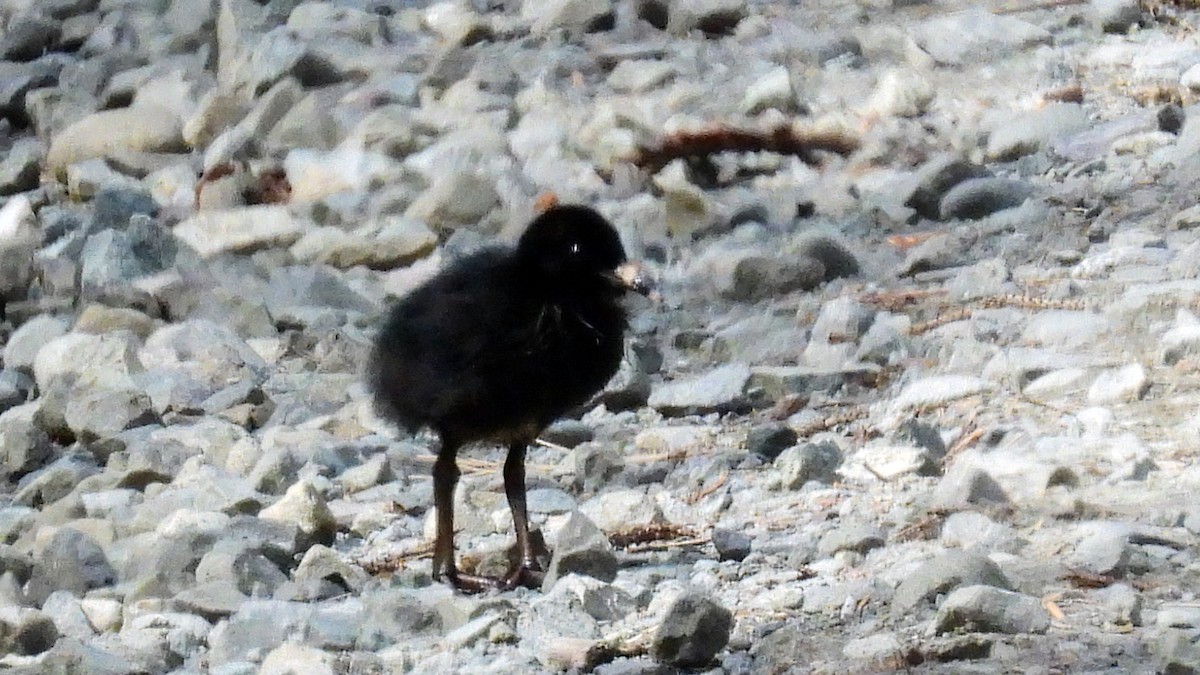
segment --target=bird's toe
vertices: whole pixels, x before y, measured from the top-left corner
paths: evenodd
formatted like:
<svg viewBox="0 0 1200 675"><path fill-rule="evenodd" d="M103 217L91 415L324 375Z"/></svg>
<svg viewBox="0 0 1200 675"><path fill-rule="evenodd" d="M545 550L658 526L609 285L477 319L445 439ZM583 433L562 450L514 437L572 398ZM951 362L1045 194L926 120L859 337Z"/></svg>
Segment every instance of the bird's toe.
<svg viewBox="0 0 1200 675"><path fill-rule="evenodd" d="M539 589L544 581L545 573L534 566L525 564L514 568L501 580L502 588L506 590L512 589L519 586L532 589Z"/></svg>

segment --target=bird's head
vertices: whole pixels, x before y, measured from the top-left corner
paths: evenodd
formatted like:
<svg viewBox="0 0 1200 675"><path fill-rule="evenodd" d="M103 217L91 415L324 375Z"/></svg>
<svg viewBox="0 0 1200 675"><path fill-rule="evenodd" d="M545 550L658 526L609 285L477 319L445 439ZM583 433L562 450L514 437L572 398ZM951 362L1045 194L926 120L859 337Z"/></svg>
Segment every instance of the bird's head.
<svg viewBox="0 0 1200 675"><path fill-rule="evenodd" d="M636 263L628 261L616 230L607 220L593 209L578 205L555 205L540 214L528 227L517 243L517 257L524 269L532 270L542 283L551 284L565 289L591 288L608 290L617 295L629 289L649 296L653 291L651 280Z"/></svg>

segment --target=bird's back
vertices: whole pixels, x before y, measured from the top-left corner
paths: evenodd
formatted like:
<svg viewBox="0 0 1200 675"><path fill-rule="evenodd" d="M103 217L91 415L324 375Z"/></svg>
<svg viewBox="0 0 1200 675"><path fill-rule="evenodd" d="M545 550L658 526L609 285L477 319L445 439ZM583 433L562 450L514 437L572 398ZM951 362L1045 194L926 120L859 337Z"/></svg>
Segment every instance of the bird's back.
<svg viewBox="0 0 1200 675"><path fill-rule="evenodd" d="M382 415L411 430L426 426L466 441L517 434L521 429L540 428L601 389L619 365L626 317L618 304L610 298L564 298L525 279L507 250L486 250L458 261L395 304L377 340L369 367L369 379Z"/></svg>

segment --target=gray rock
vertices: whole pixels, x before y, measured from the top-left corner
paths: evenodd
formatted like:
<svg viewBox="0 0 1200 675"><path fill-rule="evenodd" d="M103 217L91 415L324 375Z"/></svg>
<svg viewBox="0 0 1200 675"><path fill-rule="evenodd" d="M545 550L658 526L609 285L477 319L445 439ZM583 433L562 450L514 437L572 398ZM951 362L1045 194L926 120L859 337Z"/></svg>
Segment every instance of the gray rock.
<svg viewBox="0 0 1200 675"><path fill-rule="evenodd" d="M68 636L83 640L89 640L95 636L97 631L91 624L82 608L81 601L68 591L56 591L49 596L42 605L42 612L51 617L59 634Z"/></svg>
<svg viewBox="0 0 1200 675"><path fill-rule="evenodd" d="M39 553L34 556L35 564L27 588L29 600L39 605L55 591L68 591L80 596L89 590L110 585L116 580L116 575L103 550L88 536L74 529L67 527L58 530Z"/></svg>
<svg viewBox="0 0 1200 675"><path fill-rule="evenodd" d="M296 308L334 308L368 314L378 311L379 307L349 286L342 275L328 268L316 266L274 268L271 272L266 300L269 313L276 318L287 315Z"/></svg>
<svg viewBox="0 0 1200 675"><path fill-rule="evenodd" d="M655 631L651 645L651 655L657 660L676 667L695 668L707 665L727 644L734 625L732 612L701 594L687 593L676 599L669 608Z"/></svg>
<svg viewBox="0 0 1200 675"><path fill-rule="evenodd" d="M742 0L670 0L667 30L673 33L682 35L697 30L710 35L724 35L731 34L747 13L746 3Z"/></svg>
<svg viewBox="0 0 1200 675"><path fill-rule="evenodd" d="M0 544L0 575L10 575L20 584L25 584L30 577L34 566L31 556L7 544Z"/></svg>
<svg viewBox="0 0 1200 675"><path fill-rule="evenodd" d="M126 591L125 602L131 602L139 599L171 597L196 585L196 570L199 562L218 537L213 533L198 530L184 533L159 534L148 532L119 540L116 546L109 547Z"/></svg>
<svg viewBox="0 0 1200 675"><path fill-rule="evenodd" d="M10 669L13 675L39 675L43 674L66 675L70 673L87 673L91 675L134 675L147 672L124 656L92 646L70 636L62 636L54 644L52 648L42 654L33 666L18 666Z"/></svg>
<svg viewBox="0 0 1200 675"><path fill-rule="evenodd" d="M1140 24L1143 20L1142 6L1138 2L1127 0L1091 0L1088 4L1095 23L1104 33L1126 33L1134 26Z"/></svg>
<svg viewBox="0 0 1200 675"><path fill-rule="evenodd" d="M1195 631L1178 630L1174 629L1161 632L1151 647L1157 658L1162 672L1174 675L1194 675L1200 672L1200 638Z"/></svg>
<svg viewBox="0 0 1200 675"><path fill-rule="evenodd" d="M331 582L339 586L345 591L360 593L370 578L361 568L348 562L337 552L327 546L315 545L308 549L293 574L293 578L298 582L322 580Z"/></svg>
<svg viewBox="0 0 1200 675"><path fill-rule="evenodd" d="M938 16L912 29L912 36L916 43L938 62L947 65L959 65L990 62L1031 46L1051 42L1051 35L1046 29L1013 16L997 15L980 8L974 8L966 11Z"/></svg>
<svg viewBox="0 0 1200 675"><path fill-rule="evenodd" d="M441 633L444 621L438 611L423 601L412 591L400 589L386 589L363 594L365 618L362 630L354 642L358 648L375 651L416 637Z"/></svg>
<svg viewBox="0 0 1200 675"><path fill-rule="evenodd" d="M1160 131L1172 134L1179 135L1181 132L1187 117L1186 111L1180 106L1176 104L1168 104L1160 108L1156 116L1156 120Z"/></svg>
<svg viewBox="0 0 1200 675"><path fill-rule="evenodd" d="M82 479L99 472L91 458L72 454L59 458L44 468L39 469L23 478L12 499L15 504L27 506L39 506L53 503L68 495Z"/></svg>
<svg viewBox="0 0 1200 675"><path fill-rule="evenodd" d="M787 424L777 423L753 427L747 434L746 447L748 453L761 457L769 461L773 461L786 449L796 444L798 438L795 432Z"/></svg>
<svg viewBox="0 0 1200 675"><path fill-rule="evenodd" d="M296 526L302 538L301 546L305 548L312 544L318 543L328 545L332 543L337 529L337 524L323 496L309 480L301 480L290 487L280 499L259 513L259 518Z"/></svg>
<svg viewBox="0 0 1200 675"><path fill-rule="evenodd" d="M627 593L619 588L590 576L570 574L560 579L549 593L554 596L564 596L577 602L588 615L600 621L617 621L633 613L637 608L637 602Z"/></svg>
<svg viewBox="0 0 1200 675"><path fill-rule="evenodd" d="M454 171L438 176L428 188L418 196L404 213L406 217L424 222L435 230L450 230L477 223L500 202L494 181L480 173L472 171Z"/></svg>
<svg viewBox="0 0 1200 675"><path fill-rule="evenodd" d="M1021 206L1033 193L1033 186L1023 181L990 177L964 179L948 191L942 199L940 207L940 215L942 220L961 219L977 220L1002 210Z"/></svg>
<svg viewBox="0 0 1200 675"><path fill-rule="evenodd" d="M940 539L944 546L982 553L989 551L1012 551L1022 545L1010 527L994 521L984 514L971 511L964 511L950 514L942 524Z"/></svg>
<svg viewBox="0 0 1200 675"><path fill-rule="evenodd" d="M1094 532L1086 536L1077 543L1070 555L1070 560L1073 567L1099 575L1108 575L1120 578L1128 574L1131 561L1134 556L1133 546L1130 540L1130 531L1128 527L1120 524L1101 524L1097 525Z"/></svg>
<svg viewBox="0 0 1200 675"><path fill-rule="evenodd" d="M576 448L574 452L575 466L575 484L583 493L593 493L610 484L623 473L624 465L622 456L606 443L587 443Z"/></svg>
<svg viewBox="0 0 1200 675"><path fill-rule="evenodd" d="M813 324L809 341L803 353L804 361L811 365L832 368L840 367L854 353L859 338L869 329L874 317L874 310L851 298L838 298L825 303Z"/></svg>
<svg viewBox="0 0 1200 675"><path fill-rule="evenodd" d="M666 415L677 416L739 410L747 408L744 394L746 385L750 378L750 368L744 364L728 364L701 376L686 378L657 386L652 391L647 404Z"/></svg>
<svg viewBox="0 0 1200 675"><path fill-rule="evenodd" d="M3 34L0 38L0 59L11 61L31 61L41 56L48 50L54 47L61 37L60 23L37 15L26 14L13 18L7 25Z"/></svg>
<svg viewBox="0 0 1200 675"><path fill-rule="evenodd" d="M955 509L965 508L975 505L1002 505L1011 503L1011 499L1001 484L984 469L964 463L958 463L951 466L935 489L932 499L933 505L938 508Z"/></svg>
<svg viewBox="0 0 1200 675"><path fill-rule="evenodd" d="M553 423L541 434L540 438L549 442L568 448L573 448L581 444L593 440L595 434L591 427L577 420L560 420Z"/></svg>
<svg viewBox="0 0 1200 675"><path fill-rule="evenodd" d="M339 83L346 75L316 50L312 49L300 37L284 27L278 27L265 33L248 53L231 66L235 79L234 88L255 94L267 91L271 86L288 77L292 77L306 87L317 87Z"/></svg>
<svg viewBox="0 0 1200 675"><path fill-rule="evenodd" d="M864 525L850 525L836 528L825 534L821 539L818 545L818 551L821 555L830 556L842 551L850 551L864 554L873 549L883 546L885 542L879 530L872 526Z"/></svg>
<svg viewBox="0 0 1200 675"><path fill-rule="evenodd" d="M46 432L29 420L18 417L7 417L0 415L0 470L11 479L23 475L40 467L54 455L54 446Z"/></svg>
<svg viewBox="0 0 1200 675"><path fill-rule="evenodd" d="M159 206L148 192L140 189L103 189L96 193L93 203L94 212L88 228L89 234L111 229L125 231L136 221L132 219L136 214L153 218L159 211Z"/></svg>
<svg viewBox="0 0 1200 675"><path fill-rule="evenodd" d="M723 561L732 561L739 562L743 560L750 554L752 547L752 539L747 535L741 532L722 528L714 528L711 534L711 540L717 551L719 559Z"/></svg>
<svg viewBox="0 0 1200 675"><path fill-rule="evenodd" d="M51 648L59 637L59 633L52 619L42 612L34 609L12 606L0 607L0 654L8 655L13 654L28 655L39 654Z"/></svg>
<svg viewBox="0 0 1200 675"><path fill-rule="evenodd" d="M43 60L30 63L0 62L0 118L11 119L20 123L29 123L26 111L26 97L29 92L35 90L48 90L56 85L62 67L62 63Z"/></svg>
<svg viewBox="0 0 1200 675"><path fill-rule="evenodd" d="M104 335L89 335L77 333L69 333L48 341L38 352L34 362L34 376L38 386L45 392L56 378L75 376L80 383L105 384L126 384L129 377L143 370L137 356L138 338L126 333L116 333Z"/></svg>
<svg viewBox="0 0 1200 675"><path fill-rule="evenodd" d="M35 189L39 184L39 176L44 152L41 142L35 139L20 138L8 150L6 155L0 162L0 197Z"/></svg>
<svg viewBox="0 0 1200 675"><path fill-rule="evenodd" d="M147 368L178 371L216 390L234 382L245 380L262 383L268 370L265 361L241 338L226 327L207 320L193 320L169 325L155 331L147 340L137 356Z"/></svg>
<svg viewBox="0 0 1200 675"><path fill-rule="evenodd" d="M975 585L957 589L948 596L940 607L934 620L933 629L938 635L957 631L994 632L1010 634L1027 633L1044 633L1050 628L1050 618L1038 598L985 585Z"/></svg>
<svg viewBox="0 0 1200 675"><path fill-rule="evenodd" d="M28 401L31 397L35 387L32 377L25 372L11 368L0 369L0 415L10 409Z"/></svg>
<svg viewBox="0 0 1200 675"><path fill-rule="evenodd" d="M549 591L559 579L569 574L580 574L610 582L615 579L618 567L618 560L606 535L590 520L580 512L576 511L571 513L559 532L555 543L552 557L545 576L542 588Z"/></svg>
<svg viewBox="0 0 1200 675"><path fill-rule="evenodd" d="M1096 590L1095 595L1101 600L1105 621L1115 625L1134 626L1142 626L1142 611L1143 605L1142 596L1134 588L1124 583L1118 583L1106 588Z"/></svg>
<svg viewBox="0 0 1200 675"><path fill-rule="evenodd" d="M586 0L552 0L536 4L522 3L522 18L531 21L531 31L535 34L545 34L557 30L563 30L574 33L594 32L611 28L614 21L615 3L610 0L603 0L599 2L590 2Z"/></svg>
<svg viewBox="0 0 1200 675"><path fill-rule="evenodd" d="M1075 103L1053 103L1038 110L1022 114L994 129L988 137L987 153L989 158L1000 161L1011 161L1023 156L1035 153L1044 148L1057 139L1082 131L1088 123L1086 114L1080 105Z"/></svg>
<svg viewBox="0 0 1200 675"><path fill-rule="evenodd" d="M934 235L909 251L899 269L899 275L910 276L925 272L958 266L962 264L979 238L979 233L972 228L961 227L951 231Z"/></svg>
<svg viewBox="0 0 1200 675"><path fill-rule="evenodd" d="M339 603L324 603L318 606L289 602L266 600L250 600L225 623L218 625L209 635L210 663L216 666L244 659L245 655L258 649L264 653L287 641L290 636L305 635L301 643L320 648L351 649L363 623L362 603L356 600Z"/></svg>
<svg viewBox="0 0 1200 675"><path fill-rule="evenodd" d="M226 584L245 596L256 597L270 596L277 588L288 580L287 575L273 562L248 542L223 540L215 544L211 550L205 553L198 563L195 572L196 582L201 585L216 583Z"/></svg>
<svg viewBox="0 0 1200 675"><path fill-rule="evenodd" d="M580 505L579 511L605 532L614 532L631 527L664 523L662 510L653 499L649 497L644 489L621 489L605 491Z"/></svg>
<svg viewBox="0 0 1200 675"><path fill-rule="evenodd" d="M807 290L817 287L826 277L826 269L819 260L808 256L785 257L744 253L729 265L720 270L715 280L718 292L725 298L741 302L753 302L799 290Z"/></svg>
<svg viewBox="0 0 1200 675"><path fill-rule="evenodd" d="M1012 588L1011 584L994 562L982 555L951 550L927 561L904 578L897 587L892 601L893 607L902 612L908 612L928 605L938 596L957 588L982 585L1008 590Z"/></svg>
<svg viewBox="0 0 1200 675"><path fill-rule="evenodd" d="M918 169L916 176L917 184L903 204L913 209L921 216L928 219L935 220L941 217L940 205L944 196L949 190L965 180L991 176L991 172L985 167L972 163L953 155L941 155L928 161Z"/></svg>
<svg viewBox="0 0 1200 675"><path fill-rule="evenodd" d="M109 388L105 387L78 391L69 398L64 418L68 426L78 439L87 442L110 438L125 430L156 423L158 419L149 396L137 388Z"/></svg>
<svg viewBox="0 0 1200 675"><path fill-rule="evenodd" d="M616 412L636 409L646 405L652 390L649 365L646 358L635 349L627 349L617 371L597 397L597 402L603 404L610 410Z"/></svg>
<svg viewBox="0 0 1200 675"><path fill-rule="evenodd" d="M788 448L775 459L774 464L780 475L783 489L792 490L800 489L809 481L828 483L832 482L843 459L842 451L831 440L818 443L809 443Z"/></svg>

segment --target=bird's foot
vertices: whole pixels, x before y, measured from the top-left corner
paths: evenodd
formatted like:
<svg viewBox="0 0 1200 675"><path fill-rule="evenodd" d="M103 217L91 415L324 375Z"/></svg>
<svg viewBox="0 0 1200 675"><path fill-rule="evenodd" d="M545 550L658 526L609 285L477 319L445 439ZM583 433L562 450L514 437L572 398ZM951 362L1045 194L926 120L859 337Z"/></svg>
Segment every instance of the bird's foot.
<svg viewBox="0 0 1200 675"><path fill-rule="evenodd" d="M464 573L452 567L443 574L435 575L435 579L445 581L458 590L464 593L473 594L494 590L506 591L521 587L536 589L540 588L544 577L544 573L530 565L520 565L501 578Z"/></svg>

